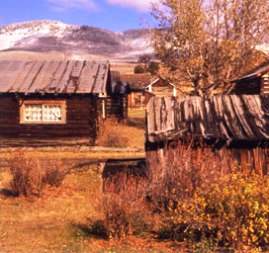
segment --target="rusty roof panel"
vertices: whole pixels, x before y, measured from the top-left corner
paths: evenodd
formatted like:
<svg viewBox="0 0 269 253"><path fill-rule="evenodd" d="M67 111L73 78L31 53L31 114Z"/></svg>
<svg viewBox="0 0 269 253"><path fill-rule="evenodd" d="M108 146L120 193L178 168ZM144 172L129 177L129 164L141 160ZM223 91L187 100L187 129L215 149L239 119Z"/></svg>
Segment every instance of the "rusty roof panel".
<svg viewBox="0 0 269 253"><path fill-rule="evenodd" d="M25 93L23 94L39 93L102 93L106 91L106 86L109 67L109 62L100 63L92 61L71 61L0 61L0 93Z"/></svg>

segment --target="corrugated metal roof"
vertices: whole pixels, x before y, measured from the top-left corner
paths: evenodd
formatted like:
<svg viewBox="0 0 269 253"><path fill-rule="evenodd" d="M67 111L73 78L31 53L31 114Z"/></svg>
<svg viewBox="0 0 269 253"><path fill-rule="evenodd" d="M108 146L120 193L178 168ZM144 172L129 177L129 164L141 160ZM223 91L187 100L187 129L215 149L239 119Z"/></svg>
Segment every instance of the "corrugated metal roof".
<svg viewBox="0 0 269 253"><path fill-rule="evenodd" d="M151 142L155 142L167 140L173 140L178 138L201 137L205 139L237 140L250 141L269 140L269 96L249 95L227 95L223 96L214 96L208 99L195 96L182 99L177 99L169 97L163 98L152 97L147 106L147 139Z"/></svg>
<svg viewBox="0 0 269 253"><path fill-rule="evenodd" d="M70 60L68 61L0 61L0 93L22 93L26 94L35 93L95 93L97 94L106 92L106 86L109 68L109 62L100 63L93 61L78 61Z"/></svg>

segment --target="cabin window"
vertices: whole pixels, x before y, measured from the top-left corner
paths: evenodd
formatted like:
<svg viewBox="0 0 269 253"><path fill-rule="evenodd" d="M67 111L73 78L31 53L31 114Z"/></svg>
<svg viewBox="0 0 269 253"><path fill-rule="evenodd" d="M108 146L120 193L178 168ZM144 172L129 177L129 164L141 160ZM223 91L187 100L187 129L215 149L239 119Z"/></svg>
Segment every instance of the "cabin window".
<svg viewBox="0 0 269 253"><path fill-rule="evenodd" d="M22 104L20 112L20 123L27 124L61 124L65 123L66 119L65 101L50 101L52 102L46 101L24 101Z"/></svg>

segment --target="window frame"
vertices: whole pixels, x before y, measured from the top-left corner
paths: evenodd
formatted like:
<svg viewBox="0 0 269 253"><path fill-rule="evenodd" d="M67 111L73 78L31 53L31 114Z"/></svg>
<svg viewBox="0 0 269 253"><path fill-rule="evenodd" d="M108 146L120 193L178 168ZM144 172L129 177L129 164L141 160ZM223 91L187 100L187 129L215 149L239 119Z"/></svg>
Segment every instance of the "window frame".
<svg viewBox="0 0 269 253"><path fill-rule="evenodd" d="M20 124L29 124L48 125L57 125L66 124L66 101L64 100L22 100L24 101L20 101ZM61 121L29 121L25 120L25 105L42 105L42 107L46 105L58 105L61 107L61 111L62 115Z"/></svg>

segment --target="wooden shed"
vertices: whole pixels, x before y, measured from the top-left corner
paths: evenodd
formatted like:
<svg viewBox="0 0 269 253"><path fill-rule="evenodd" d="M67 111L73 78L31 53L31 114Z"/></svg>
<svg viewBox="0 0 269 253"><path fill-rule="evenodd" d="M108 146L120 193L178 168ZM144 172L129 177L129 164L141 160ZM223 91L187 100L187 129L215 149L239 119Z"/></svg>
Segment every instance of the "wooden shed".
<svg viewBox="0 0 269 253"><path fill-rule="evenodd" d="M0 136L2 144L31 144L36 143L59 144L82 143L94 144L97 136L99 118L106 117L105 105L107 97L111 94L110 69L108 62L99 63L92 61L73 61L0 61Z"/></svg>
<svg viewBox="0 0 269 253"><path fill-rule="evenodd" d="M230 93L239 95L242 94L258 94L262 95L265 94L269 94L269 63L266 63L252 71L241 77L237 79L232 82L233 83L232 88Z"/></svg>
<svg viewBox="0 0 269 253"><path fill-rule="evenodd" d="M269 96L251 95L227 95L223 96L214 96L210 98L204 98L195 96L182 99L178 99L170 97L161 98L155 97L150 100L147 106L147 139L146 146L147 160L151 171L156 171L156 165L161 165L165 168L178 164L179 169L187 165L190 167L189 176L196 174L206 168L212 171L213 173L217 172L223 173L235 170L241 170L249 172L254 170L260 173L268 174L269 168Z"/></svg>
<svg viewBox="0 0 269 253"><path fill-rule="evenodd" d="M146 95L146 103L148 103L149 99L154 96L157 97L163 97L170 96L177 97L177 89L175 85L165 78L161 76L158 77L158 78L153 81L145 87Z"/></svg>
<svg viewBox="0 0 269 253"><path fill-rule="evenodd" d="M119 79L123 82L127 82L129 84L130 90L128 97L128 107L131 108L144 108L145 104L145 88L151 81L152 77L150 73L143 73L139 74L121 74Z"/></svg>

